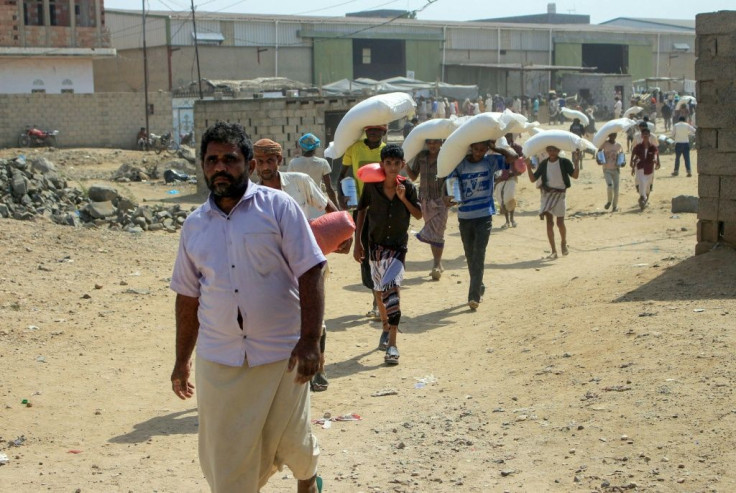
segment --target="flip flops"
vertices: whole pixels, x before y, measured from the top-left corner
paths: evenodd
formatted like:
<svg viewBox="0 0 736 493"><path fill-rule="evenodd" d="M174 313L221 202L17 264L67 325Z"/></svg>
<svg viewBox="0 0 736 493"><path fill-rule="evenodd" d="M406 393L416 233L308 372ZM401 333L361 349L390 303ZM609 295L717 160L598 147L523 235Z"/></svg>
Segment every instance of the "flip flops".
<svg viewBox="0 0 736 493"><path fill-rule="evenodd" d="M399 357L400 357L398 349L396 346L391 346L387 349L384 360L387 365L399 365Z"/></svg>

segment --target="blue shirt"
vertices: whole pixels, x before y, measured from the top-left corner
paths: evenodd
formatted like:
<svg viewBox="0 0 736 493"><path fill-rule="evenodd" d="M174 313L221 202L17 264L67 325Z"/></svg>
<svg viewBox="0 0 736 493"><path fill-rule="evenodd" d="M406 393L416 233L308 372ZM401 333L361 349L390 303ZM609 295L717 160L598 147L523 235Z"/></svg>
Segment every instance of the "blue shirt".
<svg viewBox="0 0 736 493"><path fill-rule="evenodd" d="M502 168L505 159L501 154L485 155L479 162L471 163L466 157L449 176L457 177L460 185L462 201L458 209L458 219L472 219L494 215L496 212L493 198L494 178L494 173Z"/></svg>

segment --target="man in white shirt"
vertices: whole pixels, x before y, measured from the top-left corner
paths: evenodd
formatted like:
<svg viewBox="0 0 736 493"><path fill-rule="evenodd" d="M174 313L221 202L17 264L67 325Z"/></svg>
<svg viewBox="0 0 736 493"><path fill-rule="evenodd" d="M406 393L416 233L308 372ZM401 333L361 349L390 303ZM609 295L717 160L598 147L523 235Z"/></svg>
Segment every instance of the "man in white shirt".
<svg viewBox="0 0 736 493"><path fill-rule="evenodd" d="M675 158L674 171L672 172L672 176L678 176L679 172L680 156L683 156L688 177L692 177L690 161L690 148L689 139L690 135L695 135L696 131L696 128L687 123L685 116L679 116L678 123L673 126L672 137L675 142Z"/></svg>
<svg viewBox="0 0 736 493"><path fill-rule="evenodd" d="M558 258L555 242L554 225L556 220L561 239L561 252L563 256L568 254L567 233L565 222L566 204L565 196L567 188L571 186L571 179L578 179L580 171L578 165L565 158L559 157L560 149L549 145L545 150L549 157L542 161L535 171L527 162L527 169L530 180L534 184L539 178L543 182L540 188L541 200L539 215L540 219L546 219L547 234L552 253L545 258L552 260Z"/></svg>
<svg viewBox="0 0 736 493"><path fill-rule="evenodd" d="M316 493L319 448L310 427L309 392L305 385L317 371L319 363L319 333L323 319L324 297L322 270L326 261L300 208L286 194L249 182L248 173L252 168L253 148L241 124L217 122L204 133L200 150L203 174L210 192L208 200L188 216L182 227L179 249L170 286L176 293L176 360L171 376L172 390L181 400L195 396L191 358L196 346L196 380L200 465L213 493L240 491L258 492L275 472L287 464L297 481L299 493Z"/></svg>
<svg viewBox="0 0 736 493"><path fill-rule="evenodd" d="M326 159L315 156L316 151L320 146L321 142L320 139L311 133L307 133L298 140L298 144L302 152L302 156L292 159L289 163L287 171L305 173L310 176L318 187L323 185L328 197L334 204L338 203L336 194L333 188L330 175L332 171L330 164Z"/></svg>
<svg viewBox="0 0 736 493"><path fill-rule="evenodd" d="M622 102L618 96L615 97L615 102L613 108L614 119L616 119L620 118L622 111Z"/></svg>

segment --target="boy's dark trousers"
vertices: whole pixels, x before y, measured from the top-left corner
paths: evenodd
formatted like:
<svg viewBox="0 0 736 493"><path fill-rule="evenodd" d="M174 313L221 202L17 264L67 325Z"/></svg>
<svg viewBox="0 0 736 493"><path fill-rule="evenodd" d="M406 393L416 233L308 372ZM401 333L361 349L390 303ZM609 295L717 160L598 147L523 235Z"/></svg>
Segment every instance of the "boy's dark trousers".
<svg viewBox="0 0 736 493"><path fill-rule="evenodd" d="M468 294L468 301L475 301L480 302L485 290L483 282L485 255L487 246L490 236L492 224L492 216L470 219L459 219L459 228L470 275L470 284Z"/></svg>

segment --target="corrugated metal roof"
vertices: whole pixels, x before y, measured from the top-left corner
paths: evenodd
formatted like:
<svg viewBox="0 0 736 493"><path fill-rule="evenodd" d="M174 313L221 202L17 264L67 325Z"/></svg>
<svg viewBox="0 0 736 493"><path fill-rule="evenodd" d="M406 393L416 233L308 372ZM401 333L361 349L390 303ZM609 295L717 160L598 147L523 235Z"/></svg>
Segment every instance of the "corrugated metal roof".
<svg viewBox="0 0 736 493"><path fill-rule="evenodd" d="M649 24L651 29L667 29L667 28L679 30L684 29L695 31L695 19L667 19L645 18L623 17L619 17L600 23L600 25L612 25L627 26L636 25L640 26Z"/></svg>
<svg viewBox="0 0 736 493"><path fill-rule="evenodd" d="M310 46L310 37L381 38L412 39L444 39L449 50L509 50L548 51L550 32L555 41L583 42L596 41L650 43L653 33L644 33L638 28L630 28L613 25L551 25L474 22L448 22L401 19L390 20L363 18L288 16L197 12L197 31L204 33L220 33L224 35L226 45L241 46ZM151 11L147 15L147 45L152 46L166 46L166 21L170 20L171 45L188 46L193 45L191 13L186 11L178 12ZM106 23L110 30L113 45L120 50L142 47L141 16L138 11L106 10ZM656 31L660 35L680 35L676 42L693 42L694 33L686 33L673 27L668 31Z"/></svg>
<svg viewBox="0 0 736 493"><path fill-rule="evenodd" d="M449 63L444 66L476 67L485 68L490 68L522 71L548 71L559 70L572 71L591 72L597 69L597 67L567 66L557 65L527 65L519 63Z"/></svg>
<svg viewBox="0 0 736 493"><path fill-rule="evenodd" d="M562 31L620 32L634 32L634 29L611 25L558 24L554 25L542 24L528 24L464 21L439 21L416 19L394 19L388 25L397 25L423 28L440 28L444 27L453 28L489 28L501 27L509 29L514 29L529 30L527 29ZM301 22L307 24L319 24L323 26L331 24L343 25L352 24L363 26L386 23L387 19L379 19L371 18L323 16L271 15L229 13L219 12L197 12L197 21L206 19L236 21L262 21ZM190 19L192 14L188 11L149 11L148 15L164 17L175 19ZM106 15L113 14L127 15L140 17L140 12L135 10L105 9ZM673 26L672 31L677 33L678 29Z"/></svg>

